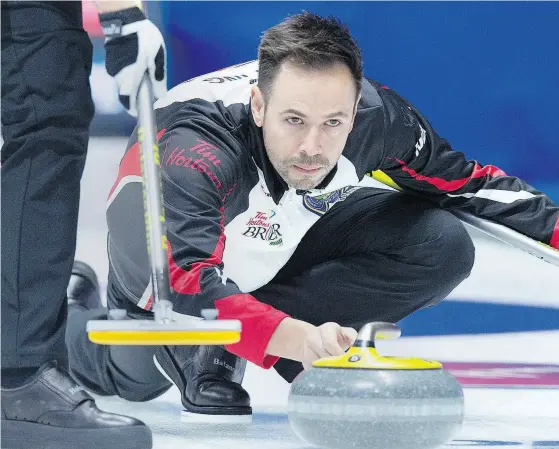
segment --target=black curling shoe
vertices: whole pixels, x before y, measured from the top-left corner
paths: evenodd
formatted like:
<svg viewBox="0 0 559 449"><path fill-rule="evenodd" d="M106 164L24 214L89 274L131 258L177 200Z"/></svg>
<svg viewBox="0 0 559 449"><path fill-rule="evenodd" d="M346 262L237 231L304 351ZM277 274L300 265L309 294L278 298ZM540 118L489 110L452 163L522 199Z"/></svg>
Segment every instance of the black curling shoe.
<svg viewBox="0 0 559 449"><path fill-rule="evenodd" d="M159 369L179 388L186 419L198 421L243 423L251 421L252 411L250 404L250 397L241 385L247 361L229 353L223 346L162 346L156 350L155 359Z"/></svg>

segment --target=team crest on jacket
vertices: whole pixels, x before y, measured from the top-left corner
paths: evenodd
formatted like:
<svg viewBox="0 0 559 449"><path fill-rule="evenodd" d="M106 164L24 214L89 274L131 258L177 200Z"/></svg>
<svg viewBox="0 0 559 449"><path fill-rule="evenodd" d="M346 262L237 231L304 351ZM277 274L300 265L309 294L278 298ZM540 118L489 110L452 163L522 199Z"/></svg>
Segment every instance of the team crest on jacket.
<svg viewBox="0 0 559 449"><path fill-rule="evenodd" d="M344 201L350 194L361 188L361 186L347 186L332 192L316 196L303 195L303 204L305 208L314 213L321 216L325 214L336 203Z"/></svg>

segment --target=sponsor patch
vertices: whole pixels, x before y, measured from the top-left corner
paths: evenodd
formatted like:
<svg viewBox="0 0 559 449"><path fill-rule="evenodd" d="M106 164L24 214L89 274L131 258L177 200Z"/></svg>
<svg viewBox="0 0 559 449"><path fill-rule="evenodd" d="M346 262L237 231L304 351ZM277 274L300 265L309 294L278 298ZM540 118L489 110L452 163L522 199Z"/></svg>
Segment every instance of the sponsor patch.
<svg viewBox="0 0 559 449"><path fill-rule="evenodd" d="M274 223L272 220L276 213L274 210L269 210L265 212L256 212L256 215L251 218L246 222L247 228L242 235L249 238L267 241L270 246L282 246L283 242L281 231L281 227L279 223Z"/></svg>

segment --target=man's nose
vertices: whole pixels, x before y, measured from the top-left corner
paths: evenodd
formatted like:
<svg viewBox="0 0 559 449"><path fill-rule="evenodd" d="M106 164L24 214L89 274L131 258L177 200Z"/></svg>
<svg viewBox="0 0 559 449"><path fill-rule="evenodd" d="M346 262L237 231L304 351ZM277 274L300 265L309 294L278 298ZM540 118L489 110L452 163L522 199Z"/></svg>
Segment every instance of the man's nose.
<svg viewBox="0 0 559 449"><path fill-rule="evenodd" d="M299 148L301 152L305 152L307 155L311 156L322 153L322 150L320 142L320 130L316 128L310 128L304 139L301 143Z"/></svg>

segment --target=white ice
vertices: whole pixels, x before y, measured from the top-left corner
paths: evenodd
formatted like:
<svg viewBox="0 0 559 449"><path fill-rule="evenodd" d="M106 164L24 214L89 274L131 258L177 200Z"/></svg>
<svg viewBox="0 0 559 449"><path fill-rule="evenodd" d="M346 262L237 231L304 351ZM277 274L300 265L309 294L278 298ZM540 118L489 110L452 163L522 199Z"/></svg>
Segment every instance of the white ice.
<svg viewBox="0 0 559 449"><path fill-rule="evenodd" d="M253 422L249 425L201 424L186 423L181 418L180 395L175 387L163 396L148 403L132 403L116 398L98 398L98 404L108 410L135 416L145 421L154 433L154 448L225 449L300 449L310 447L291 432L285 411L289 386L272 370L266 371L249 364L243 384L250 394L254 410ZM500 449L521 448L559 449L559 387L555 389L507 389L465 388L466 417L462 429L448 447L483 448L494 445ZM472 275L449 296L448 301L466 298L490 302L531 304L559 308L559 269L500 243L495 242L477 233L472 233L476 247L476 262ZM384 342L378 347L381 353L445 360L559 364L559 322L556 330L486 335L419 337L403 337L396 341ZM106 279L107 268L105 246L105 200L116 174L118 163L126 146L126 139L92 139L83 180L78 240L77 257L93 265L102 281Z"/></svg>

